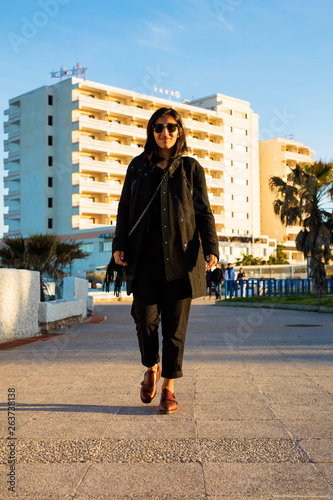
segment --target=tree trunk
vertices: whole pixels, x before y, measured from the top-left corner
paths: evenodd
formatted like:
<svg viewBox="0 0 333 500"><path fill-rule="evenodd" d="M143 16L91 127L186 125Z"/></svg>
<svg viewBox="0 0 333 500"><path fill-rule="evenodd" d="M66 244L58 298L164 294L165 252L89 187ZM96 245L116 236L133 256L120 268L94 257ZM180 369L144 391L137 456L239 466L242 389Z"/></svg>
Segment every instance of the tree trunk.
<svg viewBox="0 0 333 500"><path fill-rule="evenodd" d="M322 260L323 253L321 249L316 249L311 253L310 270L311 268L310 277L312 280L312 293L318 294L320 289L321 296L326 293L326 272L324 263Z"/></svg>

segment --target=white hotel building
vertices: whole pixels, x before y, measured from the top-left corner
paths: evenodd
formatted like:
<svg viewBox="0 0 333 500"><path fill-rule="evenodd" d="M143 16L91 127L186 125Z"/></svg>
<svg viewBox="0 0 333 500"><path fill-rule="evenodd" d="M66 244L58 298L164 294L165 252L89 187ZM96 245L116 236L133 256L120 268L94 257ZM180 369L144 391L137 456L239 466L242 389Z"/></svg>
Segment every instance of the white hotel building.
<svg viewBox="0 0 333 500"><path fill-rule="evenodd" d="M146 138L146 125L153 112L163 106L174 107L183 118L186 129L189 154L196 157L205 170L209 195L220 243L220 260L232 262L244 252L265 258L276 249L276 241L260 234L260 203L258 115L252 111L248 102L219 94L184 103L155 96L142 94L76 78L70 78L50 86L45 86L11 99L5 114L9 117L4 126L8 136L5 142L7 176L4 183L9 192L4 196L8 212L4 217L10 235L50 232L83 241L83 249L89 252L89 257L74 264L72 273L81 275L107 263L109 259L118 203L127 168L132 159L143 151Z"/></svg>

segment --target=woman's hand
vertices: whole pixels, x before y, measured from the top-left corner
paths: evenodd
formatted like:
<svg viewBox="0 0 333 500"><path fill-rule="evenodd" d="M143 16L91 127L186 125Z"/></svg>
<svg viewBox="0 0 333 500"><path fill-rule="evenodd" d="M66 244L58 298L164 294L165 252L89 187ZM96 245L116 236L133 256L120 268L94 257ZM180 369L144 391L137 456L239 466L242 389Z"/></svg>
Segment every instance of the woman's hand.
<svg viewBox="0 0 333 500"><path fill-rule="evenodd" d="M115 263L119 265L127 266L127 263L123 261L124 257L124 251L117 251L113 254L115 261Z"/></svg>
<svg viewBox="0 0 333 500"><path fill-rule="evenodd" d="M211 254L206 256L207 265L206 269L208 270L215 266L216 265L218 260L216 256L213 254Z"/></svg>

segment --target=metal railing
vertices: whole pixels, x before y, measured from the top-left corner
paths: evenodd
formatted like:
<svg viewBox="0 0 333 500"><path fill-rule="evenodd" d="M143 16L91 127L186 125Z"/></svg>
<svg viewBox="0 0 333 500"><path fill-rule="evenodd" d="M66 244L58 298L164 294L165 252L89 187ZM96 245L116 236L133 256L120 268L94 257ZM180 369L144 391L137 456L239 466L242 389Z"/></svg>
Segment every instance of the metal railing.
<svg viewBox="0 0 333 500"><path fill-rule="evenodd" d="M312 291L312 280L296 278L297 279L258 279L238 280L232 281L226 280L224 284L225 288L225 298L232 297L278 296L299 295L310 294ZM333 278L326 279L326 293L333 293Z"/></svg>

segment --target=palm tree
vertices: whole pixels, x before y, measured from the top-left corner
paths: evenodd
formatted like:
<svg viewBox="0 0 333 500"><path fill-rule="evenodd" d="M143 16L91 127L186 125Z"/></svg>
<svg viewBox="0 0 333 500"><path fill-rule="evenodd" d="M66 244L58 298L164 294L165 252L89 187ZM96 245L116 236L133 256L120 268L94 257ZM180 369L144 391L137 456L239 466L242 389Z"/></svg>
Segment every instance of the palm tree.
<svg viewBox="0 0 333 500"><path fill-rule="evenodd" d="M265 261L259 257L255 257L251 254L248 255L248 254L243 253L241 258L237 258L236 263L236 265L248 266L255 265L262 265L266 264L266 261Z"/></svg>
<svg viewBox="0 0 333 500"><path fill-rule="evenodd" d="M268 260L268 264L274 265L279 264L289 264L288 260L287 259L287 255L284 250L285 250L284 246L282 243L278 243L276 248L275 255L271 254Z"/></svg>
<svg viewBox="0 0 333 500"><path fill-rule="evenodd" d="M56 280L65 276L64 268L68 265L72 264L73 260L86 258L88 254L80 249L82 242L72 240L68 241L62 240L58 237L52 234L36 234L26 238L20 236L4 236L3 241L4 245L0 249L1 267L32 270L40 272L40 281L41 301L45 301L45 295L47 291L47 286L45 281L46 275Z"/></svg>
<svg viewBox="0 0 333 500"><path fill-rule="evenodd" d="M302 166L297 164L295 168L291 168L286 181L278 177L271 177L269 181L270 189L280 196L273 203L274 211L284 225L299 225L304 227L296 236L296 248L303 253L305 258L310 257L310 268L314 291L320 291L325 293L325 265L331 257L333 214L324 208L329 198L333 200L333 162L328 162L319 161L312 164Z"/></svg>

